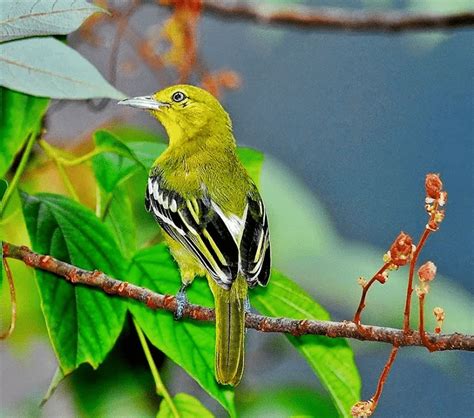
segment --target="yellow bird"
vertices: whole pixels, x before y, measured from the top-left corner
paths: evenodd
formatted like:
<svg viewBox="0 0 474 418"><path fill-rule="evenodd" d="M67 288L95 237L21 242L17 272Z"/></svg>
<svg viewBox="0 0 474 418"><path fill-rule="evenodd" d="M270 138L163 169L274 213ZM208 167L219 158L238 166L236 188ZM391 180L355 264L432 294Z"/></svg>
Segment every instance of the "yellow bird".
<svg viewBox="0 0 474 418"><path fill-rule="evenodd" d="M206 276L215 299L216 321L216 344L215 369L217 382L236 386L241 381L244 365L245 312L248 308L247 290L259 284L265 286L269 281L271 259L268 222L264 204L256 187L237 157L235 141L230 118L217 99L203 89L188 85L175 85L151 95L122 100L121 104L148 110L166 129L169 139L169 146L155 162L150 172L146 193L146 207L166 233L166 240L181 272L182 285L177 295L178 306L176 317L181 318L186 302L185 289L196 276Z"/></svg>

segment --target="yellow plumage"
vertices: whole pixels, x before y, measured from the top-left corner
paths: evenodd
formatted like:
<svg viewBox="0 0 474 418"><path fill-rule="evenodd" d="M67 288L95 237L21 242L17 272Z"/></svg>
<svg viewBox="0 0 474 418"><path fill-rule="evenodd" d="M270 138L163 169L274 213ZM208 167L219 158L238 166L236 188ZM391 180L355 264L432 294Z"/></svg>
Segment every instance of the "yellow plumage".
<svg viewBox="0 0 474 418"><path fill-rule="evenodd" d="M177 316L181 316L185 300L184 289L197 276L206 276L215 299L216 319L216 378L219 383L237 385L241 380L244 363L245 308L248 288L257 284L266 285L270 270L270 245L267 219L263 203L255 186L238 159L229 116L215 98L204 90L189 85L178 85L163 90L153 95L124 100L120 103L149 110L164 125L169 137L169 147L155 162L149 176L146 195L146 206L166 233L166 240L180 269L183 285L177 296L178 305Z"/></svg>

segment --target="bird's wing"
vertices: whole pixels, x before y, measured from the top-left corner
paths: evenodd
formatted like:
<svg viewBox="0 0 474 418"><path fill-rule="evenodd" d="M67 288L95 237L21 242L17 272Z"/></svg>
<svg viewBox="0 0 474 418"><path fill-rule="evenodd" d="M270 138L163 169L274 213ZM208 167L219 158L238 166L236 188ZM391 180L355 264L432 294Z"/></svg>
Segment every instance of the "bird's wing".
<svg viewBox="0 0 474 418"><path fill-rule="evenodd" d="M270 273L271 257L268 221L264 204L260 196L255 188L248 196L245 223L240 244L240 267L247 280L248 286L253 287L258 284L264 286L268 283Z"/></svg>
<svg viewBox="0 0 474 418"><path fill-rule="evenodd" d="M172 237L190 251L220 286L229 289L239 270L239 249L233 234L228 225L228 219L222 216L222 211L207 195L204 190L200 198L186 199L177 192L167 189L160 175L149 176L145 201L146 209L153 213L160 226Z"/></svg>

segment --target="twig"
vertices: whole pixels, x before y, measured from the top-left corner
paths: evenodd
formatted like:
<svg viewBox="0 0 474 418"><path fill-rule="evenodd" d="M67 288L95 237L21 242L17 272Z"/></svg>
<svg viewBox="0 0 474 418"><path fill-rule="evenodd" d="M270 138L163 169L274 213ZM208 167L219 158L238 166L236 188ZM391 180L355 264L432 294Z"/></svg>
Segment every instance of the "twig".
<svg viewBox="0 0 474 418"><path fill-rule="evenodd" d="M359 401L352 407L351 411L351 415L355 417L368 417L372 415L376 408L384 387L387 378L398 353L399 347L397 346L393 346L390 354L380 376L378 381L376 390L373 396L369 400L365 401Z"/></svg>
<svg viewBox="0 0 474 418"><path fill-rule="evenodd" d="M80 202L79 197L63 165L62 160L65 160L60 157L58 153L58 149L50 145L44 140L39 140L38 143L43 150L47 155L50 158L54 161L56 167L65 187L70 195L75 201Z"/></svg>
<svg viewBox="0 0 474 418"><path fill-rule="evenodd" d="M0 339L6 339L11 336L15 328L16 324L16 316L17 308L16 299L16 295L14 283L11 271L8 263L6 258L3 258L2 262L5 270L9 286L10 296L11 312L10 325L8 329L4 332L0 334Z"/></svg>
<svg viewBox="0 0 474 418"><path fill-rule="evenodd" d="M138 336L151 371L155 384L157 394L162 397L167 404L174 418L180 418L180 414L179 414L173 401L161 378L160 374L152 356L145 336L143 332L134 318L133 322Z"/></svg>
<svg viewBox="0 0 474 418"><path fill-rule="evenodd" d="M305 7L280 8L280 9L273 8L268 5L254 5L238 3L227 4L221 1L202 0L202 12L221 18L226 19L251 21L261 24L298 27L299 28L356 31L367 31L390 32L451 29L462 27L474 27L474 12L470 11L451 14L438 14L430 13L410 14L391 11L374 13L365 11L347 10L335 8L322 8L318 9ZM160 5L171 7L174 2L167 2Z"/></svg>
<svg viewBox="0 0 474 418"><path fill-rule="evenodd" d="M380 397L382 393L385 382L390 372L392 365L396 358L398 351L399 347L393 345L391 352L378 381L376 391L372 399L372 409L375 410L378 403Z"/></svg>
<svg viewBox="0 0 474 418"><path fill-rule="evenodd" d="M426 334L424 322L424 309L425 293L421 293L419 296L419 331L420 337L423 343L430 352L436 351L436 345L431 344L431 342L427 339Z"/></svg>
<svg viewBox="0 0 474 418"><path fill-rule="evenodd" d="M72 283L78 283L100 288L106 293L136 300L147 305L150 309L163 309L174 313L176 309L176 300L174 296L158 294L148 289L112 278L103 273L96 271L88 271L58 260L48 255L41 255L24 246L20 247L3 241L3 248L4 256L20 260L32 267L50 272L63 277ZM404 334L402 330L375 326L364 326L361 331L353 322L347 321L340 322L309 320L298 320L286 318L275 318L252 314L246 314L246 327L265 332L283 332L298 336L307 334L324 335L333 338L339 337L390 343L397 346L423 346L419 333L415 332L408 335ZM456 333L445 335L427 333L426 335L430 342L435 345L438 351L451 350L459 350L474 351L474 336ZM214 320L214 309L190 304L185 309L184 316L196 320Z"/></svg>
<svg viewBox="0 0 474 418"><path fill-rule="evenodd" d="M363 288L361 298L358 307L354 316L353 322L358 326L360 326L361 320L361 314L365 306L365 301L367 293L370 288L375 281L381 282L381 278L383 273L388 269L391 263L387 261L379 270L367 283L363 285Z"/></svg>
<svg viewBox="0 0 474 418"><path fill-rule="evenodd" d="M13 194L24 171L32 150L32 149L37 137L37 132L31 132L27 140L26 146L22 156L18 167L15 172L14 176L5 193L2 200L0 202L0 219L10 199Z"/></svg>
<svg viewBox="0 0 474 418"><path fill-rule="evenodd" d="M425 228L413 254L412 258L410 262L406 298L404 313L404 317L403 328L405 333L410 332L410 318L411 302L411 298L413 291L413 282L414 272L417 260L420 253L427 239L433 230ZM430 220L434 217L434 215L431 215Z"/></svg>

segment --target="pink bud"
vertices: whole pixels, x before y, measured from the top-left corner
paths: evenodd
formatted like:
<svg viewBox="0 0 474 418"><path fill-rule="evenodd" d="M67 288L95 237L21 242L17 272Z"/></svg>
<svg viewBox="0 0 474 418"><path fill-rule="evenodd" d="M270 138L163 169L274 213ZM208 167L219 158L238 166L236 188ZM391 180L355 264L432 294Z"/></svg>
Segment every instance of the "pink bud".
<svg viewBox="0 0 474 418"><path fill-rule="evenodd" d="M443 186L443 184L439 176L439 174L430 173L426 175L425 185L426 195L431 198L434 199L438 199L442 190Z"/></svg>
<svg viewBox="0 0 474 418"><path fill-rule="evenodd" d="M419 268L418 273L418 274L420 281L425 282L429 282L433 280L435 278L437 269L436 265L432 262L428 261Z"/></svg>

